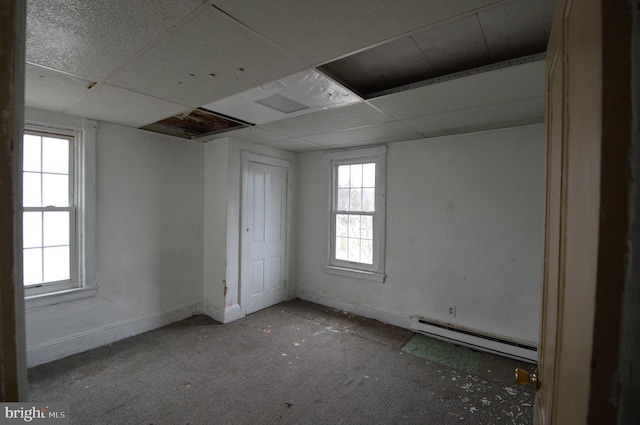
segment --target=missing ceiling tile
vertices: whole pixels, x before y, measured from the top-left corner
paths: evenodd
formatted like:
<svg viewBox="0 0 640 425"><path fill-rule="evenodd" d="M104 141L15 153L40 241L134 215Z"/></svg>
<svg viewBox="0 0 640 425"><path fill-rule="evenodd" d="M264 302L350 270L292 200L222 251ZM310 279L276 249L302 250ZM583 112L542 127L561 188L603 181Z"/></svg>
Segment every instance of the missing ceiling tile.
<svg viewBox="0 0 640 425"><path fill-rule="evenodd" d="M199 108L192 111L188 114L179 114L146 126L142 127L143 130L189 139L210 135L252 126L253 124L247 122L210 111L203 108Z"/></svg>

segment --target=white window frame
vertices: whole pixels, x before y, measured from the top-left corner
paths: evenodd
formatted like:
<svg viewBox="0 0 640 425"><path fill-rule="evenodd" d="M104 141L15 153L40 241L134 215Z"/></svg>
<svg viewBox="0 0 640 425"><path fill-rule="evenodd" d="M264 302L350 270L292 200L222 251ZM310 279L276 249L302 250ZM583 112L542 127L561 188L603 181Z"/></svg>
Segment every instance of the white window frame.
<svg viewBox="0 0 640 425"><path fill-rule="evenodd" d="M71 279L63 281L46 283L25 287L25 303L27 310L36 307L95 296L97 292L97 286L95 280L95 153L96 130L97 122L89 120L82 120L79 126L68 127L64 126L57 127L53 125L26 121L25 126L25 133L29 133L47 136L60 136L72 140L73 146L70 145L70 185L73 189L74 198L68 209L73 215L70 228ZM23 211L35 210L31 208L23 208Z"/></svg>
<svg viewBox="0 0 640 425"><path fill-rule="evenodd" d="M328 225L329 235L327 242L326 251L327 264L323 265L323 269L326 273L383 283L385 279L385 237L386 221L385 217L386 205L386 145L377 147L337 151L325 153L325 166L328 170L329 176L329 221ZM369 264L336 259L335 250L336 240L337 188L337 170L339 165L359 164L362 163L376 163L375 211L371 214L373 218L373 263Z"/></svg>

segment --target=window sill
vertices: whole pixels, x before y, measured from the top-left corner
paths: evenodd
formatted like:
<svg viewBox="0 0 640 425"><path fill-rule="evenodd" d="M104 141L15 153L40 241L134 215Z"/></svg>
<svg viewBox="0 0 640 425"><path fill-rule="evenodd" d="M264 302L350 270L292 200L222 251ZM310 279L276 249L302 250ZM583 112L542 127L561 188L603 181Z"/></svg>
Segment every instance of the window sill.
<svg viewBox="0 0 640 425"><path fill-rule="evenodd" d="M40 307L49 306L62 303L95 297L98 291L98 287L94 285L94 286L83 287L41 294L25 297L25 310L29 310Z"/></svg>
<svg viewBox="0 0 640 425"><path fill-rule="evenodd" d="M366 280L380 283L384 283L386 276L384 273L368 271L354 269L348 268L329 265L323 265L322 268L325 273L358 279Z"/></svg>

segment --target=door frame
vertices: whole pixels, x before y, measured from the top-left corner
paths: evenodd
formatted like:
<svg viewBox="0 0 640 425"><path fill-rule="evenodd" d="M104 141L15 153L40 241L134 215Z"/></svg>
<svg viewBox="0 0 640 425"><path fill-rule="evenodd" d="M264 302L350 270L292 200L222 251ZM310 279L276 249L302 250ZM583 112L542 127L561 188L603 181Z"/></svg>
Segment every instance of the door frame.
<svg viewBox="0 0 640 425"><path fill-rule="evenodd" d="M290 160L278 158L247 151L241 151L241 185L240 208L240 241L239 276L238 280L239 286L239 297L241 318L247 315L247 292L243 281L244 277L243 271L249 254L248 249L249 245L246 240L247 234L245 230L247 227L248 213L245 207L248 201L249 177L249 164L250 162L283 168L285 169L286 180L285 187L285 242L285 300L289 299L290 283L290 235L289 228L291 220L290 201L291 192L290 185L292 165Z"/></svg>
<svg viewBox="0 0 640 425"><path fill-rule="evenodd" d="M640 237L638 218L639 197L637 173L639 115L632 113L632 95L638 100L638 52L630 47L637 46L640 36L638 13L632 5L637 1L613 0L558 0L549 44L552 60L554 43L560 42L564 70L562 104L563 111L561 139L567 146L567 158L563 161L562 172L566 174L566 210L562 219L566 226L560 262L563 288L558 304L557 334L554 339L555 372L552 377L544 369L540 385L553 387L551 406L546 406L540 396L536 397L535 425L573 423L616 424L637 423L640 416L637 404L639 374L631 374L631 365L638 365L640 346L636 337L639 323L638 252ZM545 335L541 334L539 353L545 352ZM552 407L543 417L539 411Z"/></svg>

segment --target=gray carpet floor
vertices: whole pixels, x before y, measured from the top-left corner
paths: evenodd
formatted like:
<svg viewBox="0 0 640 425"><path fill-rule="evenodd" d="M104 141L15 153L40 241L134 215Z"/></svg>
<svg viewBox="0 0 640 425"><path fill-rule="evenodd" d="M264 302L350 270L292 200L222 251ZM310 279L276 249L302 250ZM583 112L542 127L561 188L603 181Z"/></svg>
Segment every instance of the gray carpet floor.
<svg viewBox="0 0 640 425"><path fill-rule="evenodd" d="M414 337L410 331L299 300L293 300L261 311L226 325L221 325L205 316L198 316L106 346L29 369L29 388L31 401L69 402L71 424L145 424L297 424L532 424L534 396L531 388L514 386L513 367L532 369L530 365L484 353L477 353L472 374L467 367L456 368L455 360L442 364L401 349ZM461 359L468 359L469 353L462 352Z"/></svg>

